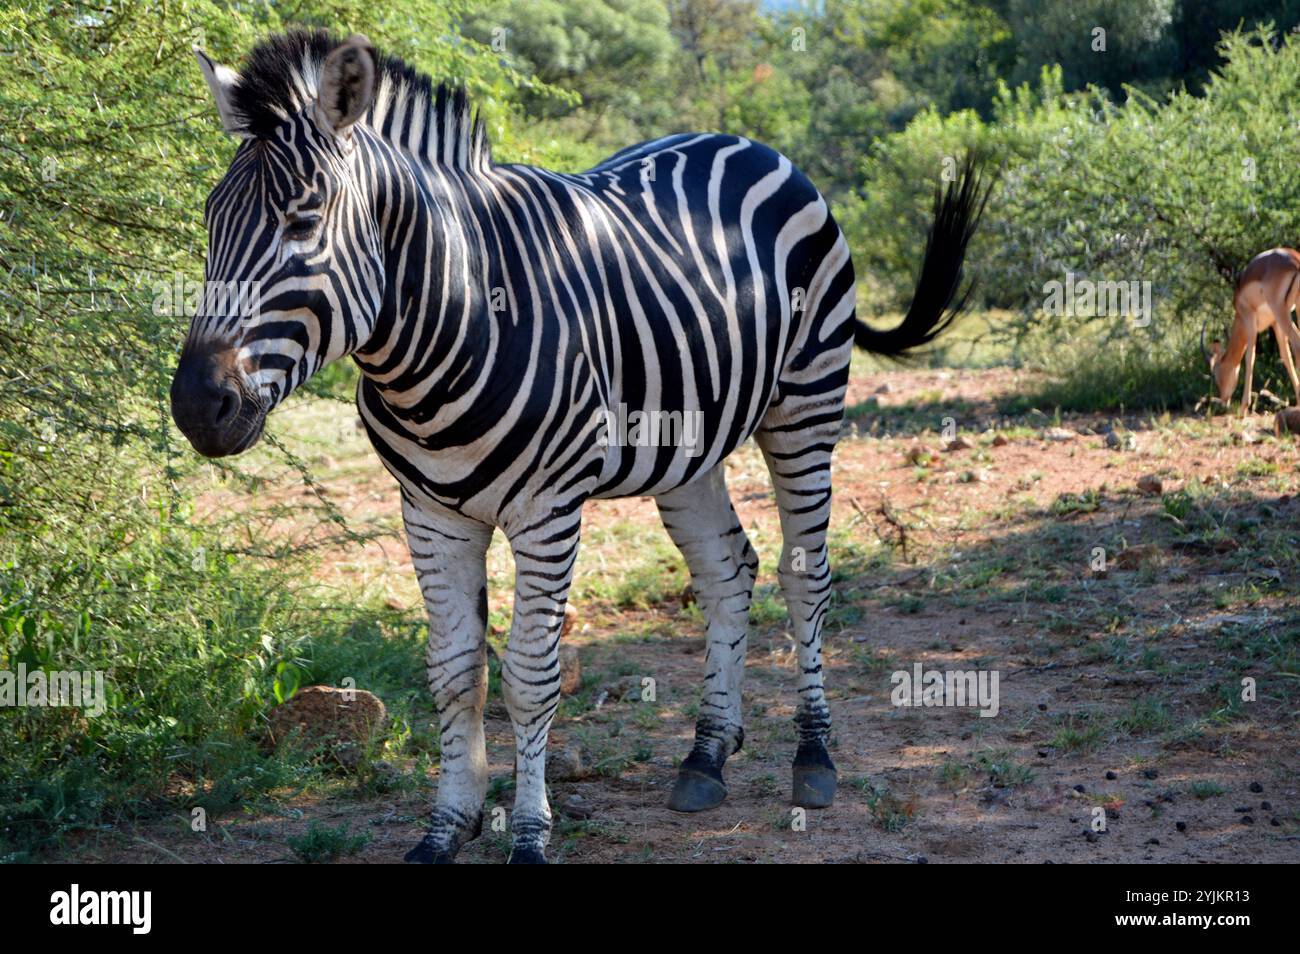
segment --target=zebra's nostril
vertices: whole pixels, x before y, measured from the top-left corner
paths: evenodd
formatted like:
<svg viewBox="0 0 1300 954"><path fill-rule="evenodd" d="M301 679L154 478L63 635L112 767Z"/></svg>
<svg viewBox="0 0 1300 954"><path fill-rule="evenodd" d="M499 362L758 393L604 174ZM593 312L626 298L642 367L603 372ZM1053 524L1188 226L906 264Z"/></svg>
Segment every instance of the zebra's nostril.
<svg viewBox="0 0 1300 954"><path fill-rule="evenodd" d="M220 427L229 422L237 413L241 404L240 396L236 390L227 385L222 387L220 398L215 415L212 422L213 426Z"/></svg>

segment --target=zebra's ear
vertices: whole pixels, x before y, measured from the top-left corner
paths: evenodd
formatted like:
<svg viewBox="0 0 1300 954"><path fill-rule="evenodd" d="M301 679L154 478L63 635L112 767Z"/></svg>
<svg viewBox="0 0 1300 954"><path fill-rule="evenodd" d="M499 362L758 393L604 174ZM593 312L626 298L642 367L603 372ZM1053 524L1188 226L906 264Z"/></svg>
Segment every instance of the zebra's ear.
<svg viewBox="0 0 1300 954"><path fill-rule="evenodd" d="M244 137L248 133L234 111L230 92L239 80L239 76L234 70L216 63L201 50L196 47L194 51L205 80L211 90L223 128L230 135Z"/></svg>
<svg viewBox="0 0 1300 954"><path fill-rule="evenodd" d="M318 109L334 132L345 136L372 104L375 90L376 68L374 52L367 38L359 34L355 34L329 54L322 67L317 96Z"/></svg>

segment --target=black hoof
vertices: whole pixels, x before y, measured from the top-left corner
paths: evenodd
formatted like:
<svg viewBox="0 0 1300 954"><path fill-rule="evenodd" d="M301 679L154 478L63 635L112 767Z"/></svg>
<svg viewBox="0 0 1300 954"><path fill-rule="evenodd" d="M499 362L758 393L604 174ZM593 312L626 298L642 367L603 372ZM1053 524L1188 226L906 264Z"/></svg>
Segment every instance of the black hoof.
<svg viewBox="0 0 1300 954"><path fill-rule="evenodd" d="M440 847L435 841L432 834L428 834L413 848L404 855L404 862L415 864L454 864L454 854Z"/></svg>
<svg viewBox="0 0 1300 954"><path fill-rule="evenodd" d="M793 765L792 804L806 808L824 808L832 805L837 785L837 770L821 742L801 743Z"/></svg>
<svg viewBox="0 0 1300 954"><path fill-rule="evenodd" d="M683 766L679 773L668 803L668 808L674 811L688 813L703 811L717 807L726 799L727 789L718 770L716 775Z"/></svg>
<svg viewBox="0 0 1300 954"><path fill-rule="evenodd" d="M547 864L543 850L535 846L517 846L512 849L507 864Z"/></svg>

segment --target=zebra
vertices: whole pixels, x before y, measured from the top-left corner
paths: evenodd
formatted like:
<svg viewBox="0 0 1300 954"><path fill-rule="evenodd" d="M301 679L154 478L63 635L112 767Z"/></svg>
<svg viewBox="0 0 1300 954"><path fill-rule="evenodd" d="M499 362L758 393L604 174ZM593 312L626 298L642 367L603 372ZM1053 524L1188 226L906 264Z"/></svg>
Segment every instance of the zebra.
<svg viewBox="0 0 1300 954"><path fill-rule="evenodd" d="M268 413L323 366L350 355L361 370L356 401L369 441L400 487L402 519L429 620L426 669L440 723L440 772L427 832L405 860L447 864L481 831L488 776L483 715L487 690L487 551L495 529L505 535L516 567L511 623L500 682L516 743L510 863L543 863L552 823L545 782L546 744L560 696L559 638L578 550L583 502L595 498L653 496L667 532L685 560L707 630L704 683L692 747L681 763L666 807L682 813L714 809L728 796L722 767L744 742L741 696L748 614L759 561L727 495L723 459L753 437L771 473L783 539L778 574L797 644L797 744L792 767L792 804L815 809L832 805L838 773L827 747L831 726L820 643L832 588L827 546L833 449L840 435L852 348L895 356L933 340L961 309L962 261L988 195L981 171L969 157L936 200L912 304L899 325L880 331L855 318L855 275L846 240L817 189L781 153L737 135L687 133L627 147L581 175L492 161L485 125L462 89L435 83L400 60L377 52L365 37L293 30L258 42L239 73L195 50L224 129L239 141L228 169L206 201L205 287L258 282L258 309L246 315L204 303L192 320L170 388L173 420L200 455L239 454L257 442ZM618 439L607 423L619 408L691 416L700 423L696 444Z"/></svg>

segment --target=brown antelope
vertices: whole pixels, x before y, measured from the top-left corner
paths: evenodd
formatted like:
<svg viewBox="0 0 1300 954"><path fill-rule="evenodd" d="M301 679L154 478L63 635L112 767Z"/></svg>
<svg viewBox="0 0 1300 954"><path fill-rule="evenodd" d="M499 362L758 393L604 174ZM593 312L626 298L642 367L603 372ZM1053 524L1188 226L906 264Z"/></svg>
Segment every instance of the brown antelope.
<svg viewBox="0 0 1300 954"><path fill-rule="evenodd" d="M1300 252L1289 248L1275 248L1258 255L1250 261L1237 279L1234 295L1235 318L1230 330L1226 346L1215 340L1205 352L1220 402L1228 404L1235 389L1243 356L1246 368L1241 410L1243 416L1249 414L1252 402L1252 383L1257 335L1271 328L1278 343L1284 365L1296 396L1296 403L1300 406L1300 382L1295 365L1295 355L1300 355L1300 332L1289 316L1300 297ZM1201 344L1204 351L1204 330Z"/></svg>

